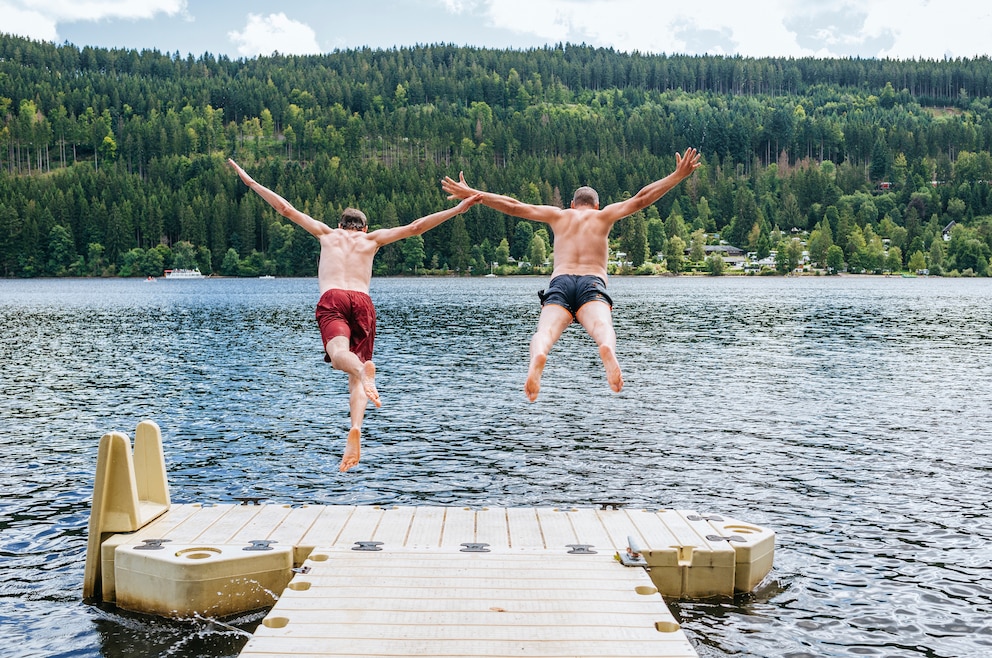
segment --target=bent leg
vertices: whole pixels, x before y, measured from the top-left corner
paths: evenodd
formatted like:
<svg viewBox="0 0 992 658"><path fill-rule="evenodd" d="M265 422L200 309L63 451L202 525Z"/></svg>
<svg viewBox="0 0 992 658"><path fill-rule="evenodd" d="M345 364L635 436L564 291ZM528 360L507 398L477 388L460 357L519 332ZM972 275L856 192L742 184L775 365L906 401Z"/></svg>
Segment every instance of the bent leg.
<svg viewBox="0 0 992 658"><path fill-rule="evenodd" d="M375 383L375 378L376 368L374 363L370 360L363 364L361 376L361 382L365 393L369 400L379 409L382 405Z"/></svg>
<svg viewBox="0 0 992 658"><path fill-rule="evenodd" d="M350 351L349 338L344 336L336 336L326 343L325 349L330 359L333 367L348 374L359 378L366 395L377 407L381 407L381 401L375 383L375 364L371 361L362 362L359 357Z"/></svg>
<svg viewBox="0 0 992 658"><path fill-rule="evenodd" d="M532 402L536 401L539 393L541 376L550 350L573 319L570 311L556 304L545 304L542 309L537 328L530 344L530 362L528 374L525 386L525 393L528 399Z"/></svg>
<svg viewBox="0 0 992 658"><path fill-rule="evenodd" d="M576 315L579 322L596 343L599 349L599 353L605 369L608 382L613 392L620 392L623 387L623 381L621 369L616 356L616 335L612 320L612 311L609 305L603 301L593 300L583 305L578 311Z"/></svg>
<svg viewBox="0 0 992 658"><path fill-rule="evenodd" d="M349 338L346 336L336 336L325 343L325 350L330 360L332 367L350 375L359 376L361 371L362 363L360 359L355 354L350 351Z"/></svg>

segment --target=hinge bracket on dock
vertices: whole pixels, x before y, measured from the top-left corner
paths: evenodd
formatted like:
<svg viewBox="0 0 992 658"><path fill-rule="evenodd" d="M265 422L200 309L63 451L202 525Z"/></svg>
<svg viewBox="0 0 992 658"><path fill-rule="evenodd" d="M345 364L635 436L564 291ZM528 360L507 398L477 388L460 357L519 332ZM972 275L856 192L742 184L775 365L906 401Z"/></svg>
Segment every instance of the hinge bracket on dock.
<svg viewBox="0 0 992 658"><path fill-rule="evenodd" d="M351 550L356 551L381 551L380 546L384 543L380 541L355 541L356 546L352 547Z"/></svg>
<svg viewBox="0 0 992 658"><path fill-rule="evenodd" d="M234 500L240 501L241 505L259 505L261 501L265 499L265 496L233 496Z"/></svg>
<svg viewBox="0 0 992 658"><path fill-rule="evenodd" d="M746 539L740 536L736 535L729 536L711 535L706 535L707 541L718 541L737 542L741 542L745 543L748 541Z"/></svg>
<svg viewBox="0 0 992 658"><path fill-rule="evenodd" d="M708 521L722 522L724 521L723 517L716 515L697 515L693 514L691 515L687 515L685 518L690 521L701 521L699 520Z"/></svg>
<svg viewBox="0 0 992 658"><path fill-rule="evenodd" d="M272 540L250 540L249 546L243 548L244 551L268 551L273 550L271 544L279 542Z"/></svg>
<svg viewBox="0 0 992 658"><path fill-rule="evenodd" d="M157 539L143 539L143 545L133 547L136 550L160 550L164 548L163 543L172 541L169 539Z"/></svg>
<svg viewBox="0 0 992 658"><path fill-rule="evenodd" d="M605 510L609 508L615 511L619 509L625 505L625 502L621 501L593 501L592 505L599 505L601 510Z"/></svg>
<svg viewBox="0 0 992 658"><path fill-rule="evenodd" d="M461 544L464 548L460 549L460 552L490 552L490 549L486 548L490 545L487 543L467 542Z"/></svg>
<svg viewBox="0 0 992 658"><path fill-rule="evenodd" d="M565 545L569 548L568 554L597 554L597 551L591 550L593 545L587 544L569 544Z"/></svg>

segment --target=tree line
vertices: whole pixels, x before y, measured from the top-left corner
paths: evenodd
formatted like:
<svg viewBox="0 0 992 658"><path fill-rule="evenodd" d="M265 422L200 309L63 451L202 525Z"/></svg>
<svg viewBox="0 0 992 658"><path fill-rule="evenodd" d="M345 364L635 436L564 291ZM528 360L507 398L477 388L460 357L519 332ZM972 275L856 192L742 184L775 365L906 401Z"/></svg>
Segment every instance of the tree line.
<svg viewBox="0 0 992 658"><path fill-rule="evenodd" d="M986 275L992 246L992 62L988 59L925 61L662 56L567 44L527 50L498 50L436 45L384 50L356 49L315 56L279 56L239 59L59 45L0 35L0 276L158 276L165 267L189 267L229 275L313 275L317 243L245 190L224 162L233 156L258 179L313 216L332 224L346 205L365 209L374 228L404 224L449 204L439 189L439 178L463 171L471 184L535 203L563 205L580 184L596 187L604 203L621 200L674 168L674 153L690 145L701 149L706 163L694 176L649 209L618 224L612 237L620 268L644 272L679 271L701 254L696 246L723 241L763 257L776 250L788 266L796 252L795 235L819 266L856 271L918 269ZM417 239L387 247L376 259L376 272L390 274L425 270L488 273L493 263L517 271L525 261L539 272L553 250L554 236L542 227L478 207Z"/></svg>

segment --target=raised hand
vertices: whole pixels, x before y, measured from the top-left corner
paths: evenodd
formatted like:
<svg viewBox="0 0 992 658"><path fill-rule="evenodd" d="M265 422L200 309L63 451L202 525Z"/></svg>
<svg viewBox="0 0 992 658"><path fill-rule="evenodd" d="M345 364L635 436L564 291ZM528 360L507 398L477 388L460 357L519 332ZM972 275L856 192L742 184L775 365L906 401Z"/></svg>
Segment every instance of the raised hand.
<svg viewBox="0 0 992 658"><path fill-rule="evenodd" d="M459 181L454 180L447 175L441 182L442 189L449 195L447 199L465 199L474 195L479 194L479 191L469 187L465 181L463 172L459 172Z"/></svg>
<svg viewBox="0 0 992 658"><path fill-rule="evenodd" d="M686 149L684 156L676 151L676 174L683 178L688 176L701 164L701 154L694 148L690 147Z"/></svg>

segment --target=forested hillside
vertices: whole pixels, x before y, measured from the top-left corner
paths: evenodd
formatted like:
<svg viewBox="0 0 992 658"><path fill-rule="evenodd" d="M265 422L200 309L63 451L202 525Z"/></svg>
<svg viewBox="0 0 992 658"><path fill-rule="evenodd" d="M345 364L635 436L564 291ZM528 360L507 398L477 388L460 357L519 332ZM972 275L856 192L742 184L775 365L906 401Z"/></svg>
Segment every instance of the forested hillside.
<svg viewBox="0 0 992 658"><path fill-rule="evenodd" d="M567 204L575 187L588 184L599 190L603 204L621 199L674 169L674 153L694 145L704 154L705 167L654 206L617 224L615 246L638 271L682 268L686 248L718 239L763 256L773 249L794 256L799 235L814 262L855 271L912 270L987 275L992 238L992 61L986 59L933 61L769 59L643 55L570 44L518 52L437 45L387 50L348 50L320 56L274 56L248 60L58 45L0 35L0 276L160 275L166 267L189 267L229 275L313 275L317 242L278 215L244 187L224 161L233 156L257 179L309 214L334 225L343 206L365 209L373 227L403 224L448 205L438 180L464 170L468 183L535 203ZM540 264L553 249L553 237L538 226L479 207L416 239L389 246L376 258L377 273L398 273L429 268L482 274L511 258Z"/></svg>

